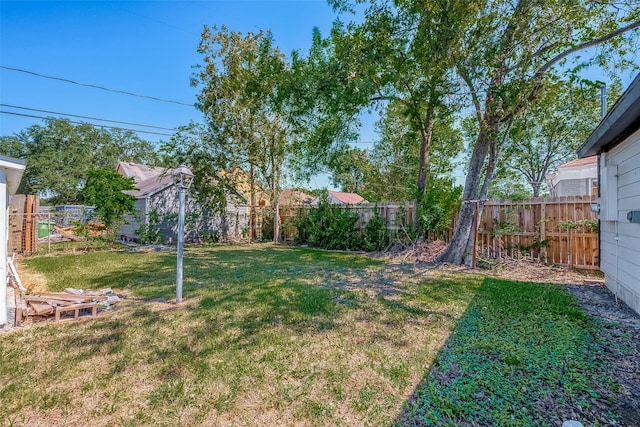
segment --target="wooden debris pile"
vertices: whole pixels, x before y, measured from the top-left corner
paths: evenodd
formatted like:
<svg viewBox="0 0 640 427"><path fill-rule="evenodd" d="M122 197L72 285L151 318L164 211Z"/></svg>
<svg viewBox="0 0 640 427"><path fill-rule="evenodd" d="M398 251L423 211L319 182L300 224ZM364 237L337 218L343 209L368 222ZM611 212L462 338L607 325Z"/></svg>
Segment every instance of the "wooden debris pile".
<svg viewBox="0 0 640 427"><path fill-rule="evenodd" d="M107 309L120 301L120 298L109 288L98 290L79 290L71 288L67 288L64 292L39 292L32 294L22 296L21 306L20 307L22 316L16 315L16 319L29 316L44 317L49 317L53 316L54 321L71 320L96 317L99 308L103 309Z"/></svg>
<svg viewBox="0 0 640 427"><path fill-rule="evenodd" d="M78 241L83 240L79 237L75 235L75 227L73 226L62 227L60 226L54 225L53 229L54 233L42 239L42 240L51 239L52 241L63 240L67 239L73 241Z"/></svg>
<svg viewBox="0 0 640 427"><path fill-rule="evenodd" d="M427 242L423 240L419 240L417 241L408 243L404 242L399 243L387 250L384 255L392 262L397 263L431 263L435 261L439 255L443 252L447 245L443 241L438 240Z"/></svg>

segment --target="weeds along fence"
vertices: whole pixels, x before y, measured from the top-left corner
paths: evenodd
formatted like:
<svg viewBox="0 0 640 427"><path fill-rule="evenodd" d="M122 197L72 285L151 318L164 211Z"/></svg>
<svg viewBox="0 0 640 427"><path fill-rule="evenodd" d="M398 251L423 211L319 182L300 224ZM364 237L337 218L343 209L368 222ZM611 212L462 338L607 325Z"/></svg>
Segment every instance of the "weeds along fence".
<svg viewBox="0 0 640 427"><path fill-rule="evenodd" d="M386 224L389 231L399 231L406 225L413 224L415 216L415 207L413 202L390 202L388 203L366 203L351 205L340 205L341 208L346 209L358 215L358 226L362 228L377 214ZM289 241L293 240L297 232L293 223L301 210L307 214L313 206L306 204L297 205L281 206L279 212L284 240Z"/></svg>
<svg viewBox="0 0 640 427"><path fill-rule="evenodd" d="M570 197L536 198L518 202L510 202L491 200L485 202L482 214L478 220L476 247L478 255L489 258L499 258L503 257L516 258L528 256L550 264L557 264L576 268L593 270L599 268L598 249L598 230L597 213L591 210L591 205L596 203L596 196L572 196Z"/></svg>

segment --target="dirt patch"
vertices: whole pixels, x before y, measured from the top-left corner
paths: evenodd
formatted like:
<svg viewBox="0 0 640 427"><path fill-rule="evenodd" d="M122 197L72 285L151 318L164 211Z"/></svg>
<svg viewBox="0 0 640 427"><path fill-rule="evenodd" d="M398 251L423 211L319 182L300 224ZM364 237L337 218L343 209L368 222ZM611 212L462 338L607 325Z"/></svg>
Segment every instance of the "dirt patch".
<svg viewBox="0 0 640 427"><path fill-rule="evenodd" d="M602 282L603 276L599 270L591 271L578 271L560 266L550 266L529 257L523 257L519 259L502 259L494 260L480 259L478 260L476 272L490 276L503 278L511 280L531 282L538 282L562 284L578 284L598 282Z"/></svg>
<svg viewBox="0 0 640 427"><path fill-rule="evenodd" d="M26 288L28 293L43 292L48 291L47 280L45 276L41 274L30 271L19 264L17 266L18 274L23 285Z"/></svg>

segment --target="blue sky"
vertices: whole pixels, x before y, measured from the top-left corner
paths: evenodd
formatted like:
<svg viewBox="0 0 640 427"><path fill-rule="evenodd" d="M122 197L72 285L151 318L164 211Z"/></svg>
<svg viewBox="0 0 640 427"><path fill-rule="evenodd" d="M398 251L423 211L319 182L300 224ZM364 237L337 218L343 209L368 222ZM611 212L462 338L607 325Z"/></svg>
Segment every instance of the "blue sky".
<svg viewBox="0 0 640 427"><path fill-rule="evenodd" d="M336 16L326 0L198 1L66 1L0 1L0 65L36 73L179 102L192 105L198 89L189 86L192 67L202 61L196 51L203 26L225 25L235 31L256 33L263 29L272 31L276 43L286 55L297 49L306 54L311 43L312 28L317 26L326 36ZM0 110L39 116L48 114L10 107L6 105L170 128L201 120L203 115L193 107L163 102L90 88L0 68ZM10 135L43 120L0 113L0 135ZM373 124L377 114L364 117L360 140L369 142L375 139ZM140 133L141 137L153 142L169 138L165 136ZM311 187L328 186L326 176L310 182ZM456 171L456 177L461 182L465 171ZM625 88L632 76L623 76ZM163 133L172 133L166 130L146 129ZM143 129L135 126L111 124L130 128Z"/></svg>
<svg viewBox="0 0 640 427"><path fill-rule="evenodd" d="M297 49L306 54L310 46L313 27L319 27L323 34L327 34L336 16L325 0L255 1L94 1L2 1L0 5L0 65L89 84L190 104L194 104L197 89L189 86L192 67L202 60L196 51L203 26L225 25L235 31L256 33L263 29L272 31L276 43L286 55ZM194 107L162 102L81 86L6 69L0 70L0 110L44 117L49 114L8 107L13 106L170 128L202 120L202 115ZM41 119L0 113L0 135L11 135L36 123L42 123ZM154 142L169 138L166 136L140 133L141 137ZM373 137L372 125L367 125L362 139L370 141ZM70 117L70 119L104 124L108 123ZM172 133L166 130L146 129L162 133ZM141 129L130 125L110 125ZM325 180L317 185L327 185Z"/></svg>
<svg viewBox="0 0 640 427"><path fill-rule="evenodd" d="M231 29L245 33L271 29L277 43L286 54L295 49L308 51L313 27L317 26L326 33L334 18L333 10L324 1L212 1L178 2L173 1L65 2L41 1L0 1L1 30L0 65L80 82L193 104L197 90L188 85L193 66L202 60L196 51L203 25L226 25ZM0 68L0 98L2 104L172 128L192 121L201 121L201 114L193 107L161 102L93 89ZM0 135L12 134L41 120L0 113ZM2 105L2 110L38 115L43 113L12 109ZM156 141L163 136L140 134L147 139Z"/></svg>

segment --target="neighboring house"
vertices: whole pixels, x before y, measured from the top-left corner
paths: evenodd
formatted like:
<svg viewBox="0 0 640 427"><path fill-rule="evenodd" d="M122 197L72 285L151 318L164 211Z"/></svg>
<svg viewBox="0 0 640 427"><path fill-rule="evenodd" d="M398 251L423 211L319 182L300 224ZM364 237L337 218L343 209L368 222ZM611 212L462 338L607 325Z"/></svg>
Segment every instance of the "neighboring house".
<svg viewBox="0 0 640 427"><path fill-rule="evenodd" d="M597 184L598 180L597 161L597 155L584 158L580 158L561 165L553 172L546 175L546 179L549 189L551 197L570 196L597 195Z"/></svg>
<svg viewBox="0 0 640 427"><path fill-rule="evenodd" d="M0 329L5 325L13 325L15 318L15 297L12 289L8 289L7 285L8 281L7 260L8 254L9 206L9 196L16 193L25 169L25 161L4 156L0 156L0 208L1 214L0 241L3 241L0 245L0 277L3 277L0 281Z"/></svg>
<svg viewBox="0 0 640 427"><path fill-rule="evenodd" d="M580 157L599 155L599 174L600 268L605 274L605 284L616 296L626 302L631 308L640 314L640 73L577 152Z"/></svg>
<svg viewBox="0 0 640 427"><path fill-rule="evenodd" d="M157 226L164 241L171 243L177 241L178 191L173 181L172 171L157 167L153 168L138 164L119 162L117 172L126 177L134 177L136 190L126 191L136 198L136 206L137 214L127 217L129 223L122 226L119 234L123 240L137 240L136 231L143 225L148 225L156 212L159 220ZM227 197L226 215L220 215L210 210L202 209L194 198L187 193L185 208L185 242L206 240L208 236L216 235L222 238L231 240L240 239L247 226L247 211L246 200L240 195Z"/></svg>
<svg viewBox="0 0 640 427"><path fill-rule="evenodd" d="M305 204L309 204L316 198L313 196L305 193L301 191L285 189L281 191L279 198L279 203L280 207L297 206Z"/></svg>
<svg viewBox="0 0 640 427"><path fill-rule="evenodd" d="M334 191L328 191L328 200L330 204L338 204L347 205L363 203L368 203L363 197L355 193L340 192ZM317 205L320 200L320 197L314 199L311 203L313 205Z"/></svg>

